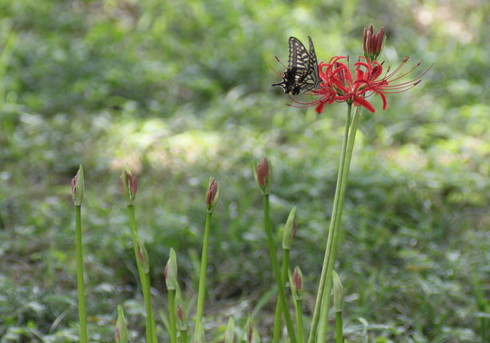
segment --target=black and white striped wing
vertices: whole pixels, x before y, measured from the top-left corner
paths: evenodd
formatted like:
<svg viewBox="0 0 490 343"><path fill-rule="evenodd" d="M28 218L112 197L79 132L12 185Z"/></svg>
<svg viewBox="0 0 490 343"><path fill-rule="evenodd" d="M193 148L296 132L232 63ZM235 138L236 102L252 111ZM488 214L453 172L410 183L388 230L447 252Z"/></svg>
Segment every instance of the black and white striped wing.
<svg viewBox="0 0 490 343"><path fill-rule="evenodd" d="M306 87L308 91L311 90L317 89L319 85L320 81L318 71L318 64L316 55L311 37L308 37L309 41L309 62L308 69L305 81Z"/></svg>
<svg viewBox="0 0 490 343"><path fill-rule="evenodd" d="M294 68L298 71L298 75L307 71L309 67L310 63L310 55L301 41L294 37L289 37L289 54L288 69Z"/></svg>
<svg viewBox="0 0 490 343"><path fill-rule="evenodd" d="M273 86L279 86L283 89L285 93L289 93L295 95L314 89L318 87L318 70L317 59L314 51L314 47L311 39L309 36L310 51L309 53L299 39L290 36L289 41L289 57L288 66L284 74L282 83L273 84Z"/></svg>

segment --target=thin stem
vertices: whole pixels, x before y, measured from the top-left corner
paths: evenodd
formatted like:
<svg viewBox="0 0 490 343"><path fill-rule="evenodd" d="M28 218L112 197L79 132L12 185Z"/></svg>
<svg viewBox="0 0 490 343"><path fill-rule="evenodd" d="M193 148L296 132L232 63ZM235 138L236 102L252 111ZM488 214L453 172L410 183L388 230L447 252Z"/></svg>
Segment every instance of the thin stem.
<svg viewBox="0 0 490 343"><path fill-rule="evenodd" d="M81 213L81 206L75 206L76 228L76 244L77 266L77 278L78 300L79 313L80 333L80 343L87 343L86 313L85 297L84 276L83 256L82 245L82 236Z"/></svg>
<svg viewBox="0 0 490 343"><path fill-rule="evenodd" d="M267 236L267 240L269 248L269 253L276 283L278 290L279 301L280 303L288 331L288 335L290 339L291 343L296 343L296 337L291 318L288 310L285 293L284 285L281 280L281 276L279 271L279 267L277 259L277 255L273 237L272 232L271 223L269 213L269 197L268 193L263 195L264 225L264 229Z"/></svg>
<svg viewBox="0 0 490 343"><path fill-rule="evenodd" d="M289 263L290 250L288 249L283 249L283 261L281 275L281 280L283 285L285 285L288 277Z"/></svg>
<svg viewBox="0 0 490 343"><path fill-rule="evenodd" d="M151 296L150 285L151 285L149 273L145 273L145 281L143 286L144 294L145 306L147 314L147 325L148 325L150 329L149 333L151 338L151 342L156 343L157 343L156 330L155 322L153 317L153 313L151 301Z"/></svg>
<svg viewBox="0 0 490 343"><path fill-rule="evenodd" d="M180 330L180 334L179 339L180 343L188 343L187 334L187 330Z"/></svg>
<svg viewBox="0 0 490 343"><path fill-rule="evenodd" d="M282 308L281 303L279 300L276 305L275 315L274 330L274 334L273 339L277 339L277 341L273 341L273 343L279 342L281 329L281 314ZM289 250L287 249L283 249L283 261L281 275L281 279L283 286L284 284L285 286L288 275L289 265Z"/></svg>
<svg viewBox="0 0 490 343"><path fill-rule="evenodd" d="M282 304L279 299L279 294L278 296L276 304L274 319L273 338L273 343L279 343L280 338L281 334L281 325L282 315L281 317L282 312L282 308L281 304Z"/></svg>
<svg viewBox="0 0 490 343"><path fill-rule="evenodd" d="M177 343L177 334L176 319L175 298L175 290L169 288L168 293L168 303L169 311L170 333L170 339L171 343Z"/></svg>
<svg viewBox="0 0 490 343"><path fill-rule="evenodd" d="M341 218L342 214L346 190L348 177L357 130L360 120L360 107L357 107L354 117L351 124L348 139L344 166L342 169L342 181L340 185L339 204L340 205L334 222L333 233L333 243L331 247L331 256L328 261L327 270L327 281L324 287L323 300L322 308L324 311L322 314L321 322L325 327L319 335L317 342L325 342L327 318L330 300L330 296L332 287L332 271L334 266L335 258L338 246L338 239L339 235Z"/></svg>
<svg viewBox="0 0 490 343"><path fill-rule="evenodd" d="M298 343L303 343L304 341L304 328L303 324L302 305L302 300L300 299L296 299L296 304L295 308L296 312L296 320L298 332Z"/></svg>
<svg viewBox="0 0 490 343"><path fill-rule="evenodd" d="M273 341L273 343L279 342L281 335L281 316L282 308L281 303L279 300L276 305L276 312L274 316L274 334L273 339L277 339L277 341ZM281 281L284 286L288 277L289 263L289 249L283 249L282 262Z"/></svg>
<svg viewBox="0 0 490 343"><path fill-rule="evenodd" d="M336 312L336 343L343 343L343 325L342 312Z"/></svg>
<svg viewBox="0 0 490 343"><path fill-rule="evenodd" d="M327 271L332 252L332 248L335 224L337 219L338 209L339 205L341 184L343 183L342 177L346 159L347 141L348 143L352 106L349 105L341 153L339 164L339 169L337 177L337 181L333 204L332 216L331 218L326 247L322 268L315 304L311 329L308 340L308 343L313 343L316 337L322 304L325 285L327 278Z"/></svg>
<svg viewBox="0 0 490 343"><path fill-rule="evenodd" d="M324 342L325 340L327 330L328 322L329 302L330 298L330 288L328 287L332 282L332 277L328 273L328 268L327 270L327 276L324 289L322 295L322 299L320 312L320 316L316 343Z"/></svg>
<svg viewBox="0 0 490 343"><path fill-rule="evenodd" d="M154 331L155 326L153 318L151 303L151 297L149 289L149 277L148 280L143 270L140 262L138 256L138 247L137 242L138 238L137 233L137 226L135 216L135 212L133 204L128 204L129 225L131 230L133 247L140 281L143 295L145 303L146 315L146 343L156 343Z"/></svg>
<svg viewBox="0 0 490 343"><path fill-rule="evenodd" d="M199 342L199 337L200 331L202 324L202 320L204 307L206 280L207 261L209 236L211 224L212 213L208 212L206 216L205 227L202 252L200 274L198 296L198 300L196 312L194 342Z"/></svg>

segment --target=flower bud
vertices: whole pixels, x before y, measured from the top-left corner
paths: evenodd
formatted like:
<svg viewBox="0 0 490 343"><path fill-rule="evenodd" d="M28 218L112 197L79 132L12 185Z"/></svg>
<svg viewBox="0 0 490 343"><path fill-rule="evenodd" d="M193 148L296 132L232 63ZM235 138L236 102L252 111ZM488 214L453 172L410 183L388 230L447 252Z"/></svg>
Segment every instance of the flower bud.
<svg viewBox="0 0 490 343"><path fill-rule="evenodd" d="M373 61L377 59L380 54L381 53L385 38L385 30L383 25L377 33L374 33L374 29L372 23L368 28L364 28L363 37L363 44L364 56L369 59Z"/></svg>
<svg viewBox="0 0 490 343"><path fill-rule="evenodd" d="M177 307L177 319L182 322L185 320L185 316L183 308L181 304L180 303Z"/></svg>
<svg viewBox="0 0 490 343"><path fill-rule="evenodd" d="M206 201L207 211L208 213L212 213L214 210L218 201L219 197L219 185L217 181L212 177L211 177L209 181L208 189L206 197Z"/></svg>
<svg viewBox="0 0 490 343"><path fill-rule="evenodd" d="M296 291L299 298L301 298L301 294L303 286L303 278L301 270L298 266L296 266L293 273L293 282L292 284Z"/></svg>
<svg viewBox="0 0 490 343"><path fill-rule="evenodd" d="M260 338L257 330L254 325L253 320L250 316L248 323L247 342L248 343L260 343Z"/></svg>
<svg viewBox="0 0 490 343"><path fill-rule="evenodd" d="M294 207L291 211L288 218L284 228L282 246L284 250L290 250L291 248L293 239L296 234L296 218L295 220L296 212L296 207Z"/></svg>
<svg viewBox="0 0 490 343"><path fill-rule="evenodd" d="M176 299L177 303L178 303L176 307L178 309L176 310L177 316L177 320L178 330L181 331L186 331L187 329L187 322L184 309L183 306L183 304Z"/></svg>
<svg viewBox="0 0 490 343"><path fill-rule="evenodd" d="M149 273L149 257L144 245L142 241L138 239L137 242L137 255L141 266L144 273L147 274Z"/></svg>
<svg viewBox="0 0 490 343"><path fill-rule="evenodd" d="M115 331L115 341L118 343L127 343L128 341L128 335L126 323L123 310L121 306L118 306L118 314Z"/></svg>
<svg viewBox="0 0 490 343"><path fill-rule="evenodd" d="M176 283L175 305L176 309L177 321L178 330L181 331L187 331L187 319L185 309L184 298L183 300L182 292L178 283Z"/></svg>
<svg viewBox="0 0 490 343"><path fill-rule="evenodd" d="M343 308L343 287L340 279L338 275L334 269L333 272L333 287L334 303L334 307L336 312L342 312Z"/></svg>
<svg viewBox="0 0 490 343"><path fill-rule="evenodd" d="M232 317L230 317L226 328L224 340L225 343L235 343L235 325L234 321Z"/></svg>
<svg viewBox="0 0 490 343"><path fill-rule="evenodd" d="M73 179L71 181L71 190L73 198L74 204L77 206L81 206L83 200L84 192L84 178L83 167L80 163L79 168L79 169L77 173Z"/></svg>
<svg viewBox="0 0 490 343"><path fill-rule="evenodd" d="M166 282L167 290L176 290L177 278L177 265L176 254L173 248L171 248L170 251L170 255L165 270L165 278Z"/></svg>
<svg viewBox="0 0 490 343"><path fill-rule="evenodd" d="M130 205L132 204L136 196L137 190L137 179L135 175L132 175L131 171L127 168L122 172L121 177L122 190L129 206Z"/></svg>
<svg viewBox="0 0 490 343"><path fill-rule="evenodd" d="M269 194L271 179L271 166L265 156L261 162L257 164L257 167L253 169L254 176L256 180L264 195Z"/></svg>

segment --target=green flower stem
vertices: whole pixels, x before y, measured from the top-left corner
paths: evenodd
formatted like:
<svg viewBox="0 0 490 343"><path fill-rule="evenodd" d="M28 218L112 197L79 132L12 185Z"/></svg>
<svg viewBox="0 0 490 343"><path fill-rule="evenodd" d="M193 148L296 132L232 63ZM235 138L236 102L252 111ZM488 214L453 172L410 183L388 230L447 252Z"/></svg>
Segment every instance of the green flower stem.
<svg viewBox="0 0 490 343"><path fill-rule="evenodd" d="M188 343L187 332L187 330L180 330L180 334L179 339L180 343Z"/></svg>
<svg viewBox="0 0 490 343"><path fill-rule="evenodd" d="M202 253L199 283L198 298L195 323L194 342L199 342L200 335L202 323L202 319L204 310L204 306L206 281L207 259L208 251L208 245L211 223L212 213L207 212L205 224L205 228Z"/></svg>
<svg viewBox="0 0 490 343"><path fill-rule="evenodd" d="M360 118L360 107L357 107L353 120L351 121L352 105L349 105L340 161L336 189L334 199L332 214L328 235L325 254L322 269L312 321L312 325L308 341L308 343L313 343L317 335L318 325L320 321L320 314L322 309L328 313L330 293L332 285L332 273L338 238L338 232L344 203L345 193L354 143ZM325 338L326 328L320 330L323 337L318 337L317 341L325 342ZM326 320L321 320L321 326L326 325Z"/></svg>
<svg viewBox="0 0 490 343"><path fill-rule="evenodd" d="M281 302L277 302L276 306L275 315L274 330L274 334L273 339L277 339L277 341L273 341L273 343L279 342L281 330L281 315L282 309ZM289 263L289 257L290 253L289 249L283 249L283 261L281 275L281 280L283 285L285 285L288 277Z"/></svg>
<svg viewBox="0 0 490 343"><path fill-rule="evenodd" d="M85 298L84 275L83 257L82 244L82 236L81 213L81 206L75 206L76 232L76 244L77 266L78 306L79 310L80 337L80 343L87 343L86 313Z"/></svg>
<svg viewBox="0 0 490 343"><path fill-rule="evenodd" d="M324 289L322 295L322 299L320 312L320 316L316 342L319 343L323 338L324 342L325 340L327 329L328 317L330 298L330 289L329 287L332 283L332 279L331 275L327 275Z"/></svg>
<svg viewBox="0 0 490 343"><path fill-rule="evenodd" d="M296 319L298 334L298 343L303 343L304 341L304 328L303 324L302 305L302 300L301 298L295 300L296 304L295 308L296 312Z"/></svg>
<svg viewBox="0 0 490 343"><path fill-rule="evenodd" d="M282 312L282 308L281 303L278 298L275 309L274 322L273 335L273 339L272 343L279 343L281 332L282 327L281 326L281 321L282 317L281 316Z"/></svg>
<svg viewBox="0 0 490 343"><path fill-rule="evenodd" d="M135 212L133 204L128 204L129 225L131 230L133 246L134 250L135 258L137 265L138 273L141 285L145 303L146 315L146 343L156 343L156 334L154 331L155 325L152 311L151 302L149 275L146 275L143 270L140 262L138 257L137 232L137 226L135 216Z"/></svg>
<svg viewBox="0 0 490 343"><path fill-rule="evenodd" d="M170 330L170 339L171 343L177 343L177 335L176 318L175 297L175 290L169 288L168 293L169 314Z"/></svg>
<svg viewBox="0 0 490 343"><path fill-rule="evenodd" d="M152 307L151 300L151 296L150 285L151 285L149 273L145 273L145 281L143 287L142 285L144 296L145 306L147 314L147 324L150 329L149 334L151 338L151 342L156 343L157 343L156 328L155 320L154 320Z"/></svg>
<svg viewBox="0 0 490 343"><path fill-rule="evenodd" d="M342 312L336 312L336 343L342 343L344 342L343 337L343 325Z"/></svg>
<svg viewBox="0 0 490 343"><path fill-rule="evenodd" d="M326 336L327 320L330 301L330 296L332 288L332 271L334 267L336 252L337 254L339 232L342 213L348 177L354 144L360 119L360 107L358 107L354 116L350 129L348 142L347 146L345 166L343 169L342 181L340 195L340 207L335 222L335 226L333 230L333 234L332 255L328 262L327 275L327 282L324 288L323 298L325 301L325 307L322 306L322 312L320 322L325 325L319 332L319 336L317 342L324 342Z"/></svg>
<svg viewBox="0 0 490 343"><path fill-rule="evenodd" d="M279 271L279 267L277 259L277 255L273 237L270 218L269 213L269 197L268 193L263 195L264 225L264 229L267 236L267 240L269 248L269 253L276 283L278 290L279 301L284 317L288 331L288 335L291 343L296 343L296 337L292 322L289 311L288 311L285 293L284 284L281 280L281 276ZM285 275L284 281L287 276L287 270ZM275 328L274 331L275 334Z"/></svg>

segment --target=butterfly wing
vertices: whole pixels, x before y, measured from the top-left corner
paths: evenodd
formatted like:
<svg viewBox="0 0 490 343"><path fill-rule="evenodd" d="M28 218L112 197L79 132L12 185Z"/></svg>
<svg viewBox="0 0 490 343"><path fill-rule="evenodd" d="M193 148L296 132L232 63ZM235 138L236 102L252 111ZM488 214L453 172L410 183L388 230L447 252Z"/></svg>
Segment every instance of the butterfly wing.
<svg viewBox="0 0 490 343"><path fill-rule="evenodd" d="M317 59L315 53L313 44L311 39L309 36L310 52L308 52L300 40L294 37L289 37L289 57L288 66L284 74L282 83L273 84L273 86L280 86L286 94L290 93L295 95L317 88L319 83Z"/></svg>
<svg viewBox="0 0 490 343"><path fill-rule="evenodd" d="M310 56L304 45L298 39L294 37L289 37L289 55L288 68L296 68L298 74L302 72L307 72L310 62Z"/></svg>
<svg viewBox="0 0 490 343"><path fill-rule="evenodd" d="M307 86L306 85L307 90L313 90L318 88L320 81L318 71L318 64L316 55L311 37L308 36L309 42L309 62L307 74L305 82Z"/></svg>

